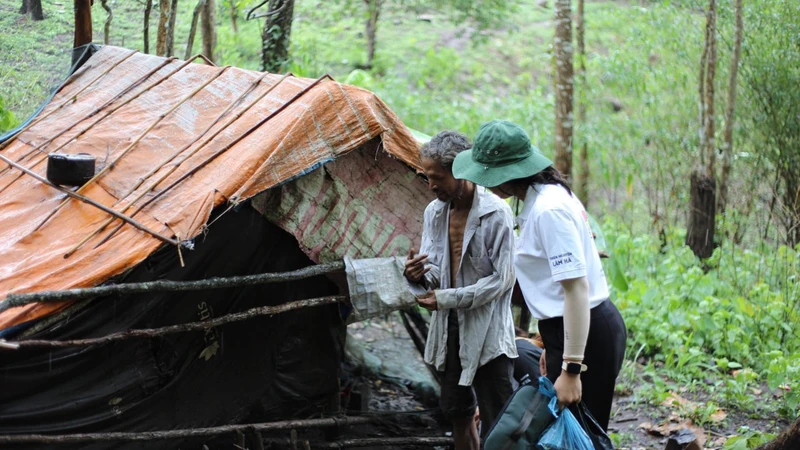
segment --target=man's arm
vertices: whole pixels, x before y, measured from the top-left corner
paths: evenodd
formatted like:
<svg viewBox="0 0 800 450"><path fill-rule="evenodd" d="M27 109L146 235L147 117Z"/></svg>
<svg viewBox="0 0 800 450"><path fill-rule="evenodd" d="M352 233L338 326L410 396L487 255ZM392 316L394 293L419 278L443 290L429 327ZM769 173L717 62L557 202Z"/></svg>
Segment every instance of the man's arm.
<svg viewBox="0 0 800 450"><path fill-rule="evenodd" d="M413 247L410 251L406 264L406 269L404 273L409 282L419 284L429 290L439 288L440 272L440 268L435 262L440 261L440 255L436 254L434 247L431 240L433 234L432 225L433 215L431 209L427 208L424 214L423 223L423 230L419 255L412 255Z"/></svg>

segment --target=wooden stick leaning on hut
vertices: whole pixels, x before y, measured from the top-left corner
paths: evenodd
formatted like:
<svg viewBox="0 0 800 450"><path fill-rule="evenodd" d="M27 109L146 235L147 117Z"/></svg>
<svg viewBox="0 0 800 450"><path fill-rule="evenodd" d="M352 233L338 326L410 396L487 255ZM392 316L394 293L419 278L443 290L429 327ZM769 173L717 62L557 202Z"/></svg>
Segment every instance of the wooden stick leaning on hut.
<svg viewBox="0 0 800 450"><path fill-rule="evenodd" d="M9 145L12 140L27 130L41 122L55 112L58 111L67 105L77 101L77 97L96 82L106 75L120 64L139 51L133 49L117 62L111 65L100 74L90 81L67 99L57 106L46 113L35 117L30 123L16 133L10 138L0 145L0 150ZM59 86L56 89L55 93L59 92L70 80L79 74L74 74ZM9 168L5 168L0 171L1 173ZM83 67L89 67L88 64Z"/></svg>
<svg viewBox="0 0 800 450"><path fill-rule="evenodd" d="M88 299L112 295L128 295L146 292L177 292L250 286L273 283L293 281L331 273L344 271L345 266L342 261L333 262L310 266L293 271L277 273L267 273L226 277L216 277L203 280L188 281L159 280L146 282L118 284L56 291L48 291L28 293L10 294L0 304L0 313L10 308L33 303L48 303L75 300Z"/></svg>
<svg viewBox="0 0 800 450"><path fill-rule="evenodd" d="M138 337L158 337L182 332L203 331L218 326L233 322L241 321L262 316L270 316L293 310L326 305L347 301L347 296L329 296L295 301L275 306L267 306L255 307L242 312L227 314L210 320L186 323L150 329L132 329L95 338L63 340L42 340L0 341L0 348L9 348L13 346L17 348L59 348L98 345Z"/></svg>
<svg viewBox="0 0 800 450"><path fill-rule="evenodd" d="M222 75L231 66L225 66L206 81L168 109L166 112L162 113L122 151L118 157L108 164L77 190L78 194L84 192L91 184L99 179L107 172L113 169L119 161L120 161L151 131L167 116L171 114L187 101L193 97L199 92ZM38 230L63 207L70 201L68 197L52 211L45 218L34 230L34 232Z"/></svg>
<svg viewBox="0 0 800 450"><path fill-rule="evenodd" d="M159 65L146 73L113 97L91 111L86 115L72 123L62 130L56 133L17 159L16 162L24 162L25 159L38 152L42 153L42 149L51 143L56 139L74 128L82 122L98 114L113 103L121 98L162 68L176 59L174 58L168 58ZM79 138L98 123L148 90L189 64L187 62L166 75L155 83L142 90L135 95L118 105L114 107L78 133L75 136L48 153L52 153L58 151ZM0 189L0 193L15 181L20 177L16 177L12 182ZM45 156L33 164L32 168L45 160ZM0 171L1 175L11 168L5 168Z"/></svg>
<svg viewBox="0 0 800 450"><path fill-rule="evenodd" d="M64 193L68 196L89 204L113 216L122 220L166 243L173 245L179 246L180 242L162 235L159 233L149 229L142 224L129 217L121 214L87 197L81 195L70 190L54 184L45 178L14 162L0 154L0 159L15 168L45 184ZM4 303L0 303L1 308Z"/></svg>
<svg viewBox="0 0 800 450"><path fill-rule="evenodd" d="M136 209L131 215L132 216L137 213L190 176L201 169L235 145L237 143L248 136L262 125L281 112L287 107L326 78L334 80L329 74L324 74L285 103L256 124L236 139L211 155L195 167L187 172L150 198ZM93 248L97 248L109 240L125 224L119 224Z"/></svg>
<svg viewBox="0 0 800 450"><path fill-rule="evenodd" d="M139 195L126 206L122 211L124 213L143 197L175 171L181 163L195 154L246 112L272 91L291 74L287 73L265 92L261 94L245 108L230 119L214 133L208 137L179 163L174 165L146 189L142 190ZM193 145L199 140L248 94L253 91L268 73L264 73L254 81L248 89L238 98L233 102L201 133L193 140L185 145L168 157L166 161L158 165L145 175L141 177L139 181L116 201L115 206L130 195L155 173L171 162L184 151ZM64 255L66 259L92 238L104 230L115 218L110 218L95 230L84 238ZM132 214L138 213L142 208L137 208Z"/></svg>
<svg viewBox="0 0 800 450"><path fill-rule="evenodd" d="M367 423L377 420L374 418L357 416L353 417L344 416L318 419L292 420L273 422L187 429L162 431L132 432L90 433L81 433L61 435L43 435L39 434L25 435L0 435L0 444L21 444L25 443L52 444L62 444L84 442L133 441L144 441L234 434L237 430L272 431L312 428L334 427Z"/></svg>

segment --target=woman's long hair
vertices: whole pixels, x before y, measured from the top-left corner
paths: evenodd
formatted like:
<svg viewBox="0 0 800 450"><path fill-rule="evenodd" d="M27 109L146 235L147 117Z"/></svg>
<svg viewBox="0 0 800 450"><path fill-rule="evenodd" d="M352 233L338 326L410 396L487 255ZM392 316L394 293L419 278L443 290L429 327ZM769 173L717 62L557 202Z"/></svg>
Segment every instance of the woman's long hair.
<svg viewBox="0 0 800 450"><path fill-rule="evenodd" d="M573 194L569 186L560 173L554 166L550 166L531 176L524 178L513 180L513 183L528 186L533 186L539 184L561 185L571 196Z"/></svg>

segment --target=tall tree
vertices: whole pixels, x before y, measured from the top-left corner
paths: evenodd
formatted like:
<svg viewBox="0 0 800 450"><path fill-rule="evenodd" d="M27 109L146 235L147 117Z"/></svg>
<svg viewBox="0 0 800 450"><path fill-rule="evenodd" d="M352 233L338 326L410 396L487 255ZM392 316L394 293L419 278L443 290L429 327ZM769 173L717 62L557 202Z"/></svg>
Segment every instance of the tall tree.
<svg viewBox="0 0 800 450"><path fill-rule="evenodd" d="M741 52L742 37L743 33L742 0L735 0L735 25L733 49L730 64L730 70L728 92L728 99L725 120L725 128L723 138L723 159L718 196L718 211L724 213L728 203L729 180L732 166L734 115L736 99L738 69Z"/></svg>
<svg viewBox="0 0 800 450"><path fill-rule="evenodd" d="M174 44L175 26L177 14L177 8L178 0L172 0L170 8L170 14L167 31L166 44L166 56L174 56Z"/></svg>
<svg viewBox="0 0 800 450"><path fill-rule="evenodd" d="M215 62L216 34L216 4L215 0L207 0L201 16L201 27L203 42L203 53L207 58L213 62Z"/></svg>
<svg viewBox="0 0 800 450"><path fill-rule="evenodd" d="M143 25L143 49L144 53L149 53L149 29L150 17L152 9L153 4L153 0L145 0L144 20Z"/></svg>
<svg viewBox="0 0 800 450"><path fill-rule="evenodd" d="M715 163L716 159L714 102L716 65L717 61L716 36L716 0L709 0L706 16L705 47L701 57L700 84L701 137L700 160L702 167L694 169L690 178L690 206L689 223L685 242L699 258L707 258L712 255L714 248L716 202L716 182Z"/></svg>
<svg viewBox="0 0 800 450"><path fill-rule="evenodd" d="M571 11L571 0L556 0L555 5L556 16L555 21L555 81L556 103L555 126L555 166L562 174L568 182L572 181L573 112L573 57Z"/></svg>
<svg viewBox="0 0 800 450"><path fill-rule="evenodd" d="M364 0L367 10L367 15L365 27L367 42L367 58L366 67L371 68L374 61L376 42L377 25L383 0Z"/></svg>
<svg viewBox="0 0 800 450"><path fill-rule="evenodd" d="M578 0L577 12L576 35L578 54L578 77L580 81L580 91L578 103L578 121L582 130L582 143L579 158L580 175L576 190L577 195L584 205L588 208L589 196L588 186L590 174L589 164L588 145L586 137L586 97L588 88L586 74L585 25L584 4L584 0Z"/></svg>
<svg viewBox="0 0 800 450"><path fill-rule="evenodd" d="M107 18L104 25L104 44L108 46L110 39L110 29L113 18L113 13L111 9L108 5L108 0L101 0L101 5L107 13Z"/></svg>
<svg viewBox="0 0 800 450"><path fill-rule="evenodd" d="M281 72L287 62L294 8L294 0L269 0L267 12L262 15L251 16L257 7L252 9L248 15L248 18L259 17L267 17L262 31L262 59L261 69L268 72L275 73Z"/></svg>
<svg viewBox="0 0 800 450"><path fill-rule="evenodd" d="M167 39L171 10L172 0L159 0L159 23L157 33L157 37L156 54L159 56L167 56Z"/></svg>
<svg viewBox="0 0 800 450"><path fill-rule="evenodd" d="M206 0L199 0L194 10L191 23L184 59L187 60L192 56L194 41L196 34L197 26L199 18L201 14L205 7Z"/></svg>

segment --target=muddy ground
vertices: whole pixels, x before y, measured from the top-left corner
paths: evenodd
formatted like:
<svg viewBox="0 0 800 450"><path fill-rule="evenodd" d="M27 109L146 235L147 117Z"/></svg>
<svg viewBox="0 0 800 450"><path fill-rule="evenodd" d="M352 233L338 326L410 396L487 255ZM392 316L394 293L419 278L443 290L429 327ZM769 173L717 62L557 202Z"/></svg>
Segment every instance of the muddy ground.
<svg viewBox="0 0 800 450"><path fill-rule="evenodd" d="M358 406L348 405L352 413L380 415L382 420L374 425L353 427L345 433L346 437L449 436L450 427L436 408L436 400L424 383L434 383L419 354L407 334L399 317L393 315L385 318L353 324L348 327L348 339L352 341L348 353L353 360L352 343L363 349L369 362L376 370L361 374L370 392L367 411L357 412ZM632 390L616 396L609 431L615 434L621 450L665 449L669 431L687 428L693 431L704 448L721 449L727 439L744 426L757 430L775 433L788 426L788 422L771 419L755 419L736 411L725 411L725 418L700 428L678 413L675 406L662 405L654 406L642 400L639 390L646 386L647 377L637 377ZM680 393L673 403L697 400ZM379 447L384 448L404 448L400 447ZM428 448L446 448L432 446Z"/></svg>

